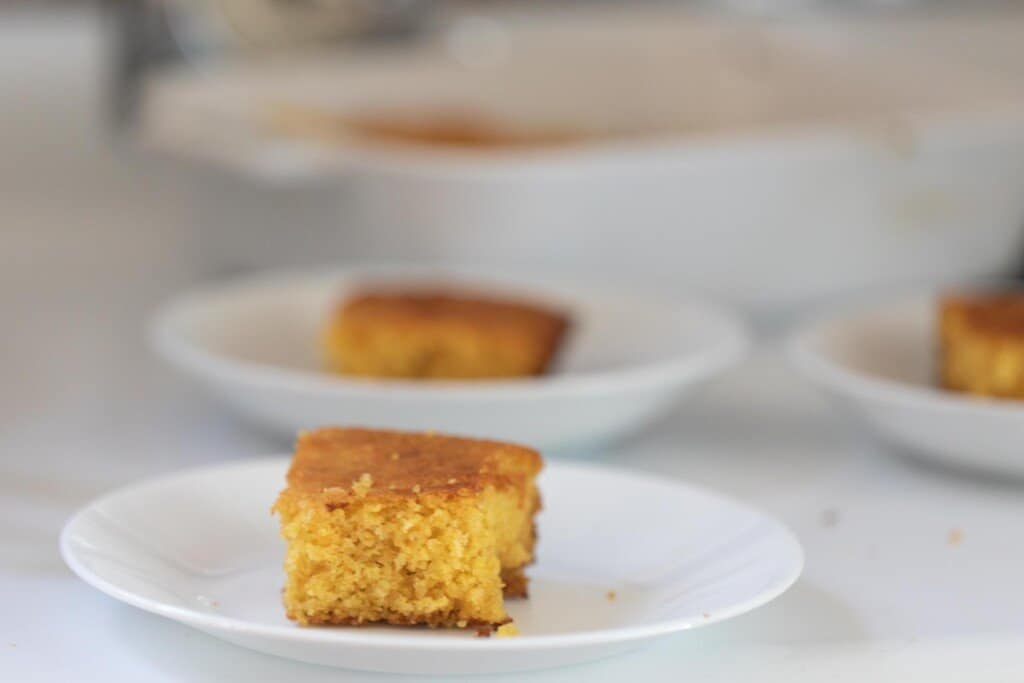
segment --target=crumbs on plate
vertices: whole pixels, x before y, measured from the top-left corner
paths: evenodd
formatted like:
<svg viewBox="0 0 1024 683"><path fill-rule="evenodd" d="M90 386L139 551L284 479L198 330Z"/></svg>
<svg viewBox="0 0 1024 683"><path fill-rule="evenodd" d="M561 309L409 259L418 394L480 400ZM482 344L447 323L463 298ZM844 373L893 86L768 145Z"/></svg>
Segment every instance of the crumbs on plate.
<svg viewBox="0 0 1024 683"><path fill-rule="evenodd" d="M517 626L513 623L509 622L498 627L496 631L496 636L500 638L505 637L516 637L520 635L520 632Z"/></svg>

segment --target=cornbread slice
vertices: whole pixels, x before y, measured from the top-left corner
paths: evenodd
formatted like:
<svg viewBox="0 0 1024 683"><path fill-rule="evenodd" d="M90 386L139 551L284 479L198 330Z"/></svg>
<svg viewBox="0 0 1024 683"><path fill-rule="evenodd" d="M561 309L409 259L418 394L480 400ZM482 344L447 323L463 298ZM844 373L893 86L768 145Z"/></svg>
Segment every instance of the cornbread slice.
<svg viewBox="0 0 1024 683"><path fill-rule="evenodd" d="M942 385L947 388L972 394L1014 398L1024 398L1024 293L996 293L945 297L939 304L939 372Z"/></svg>
<svg viewBox="0 0 1024 683"><path fill-rule="evenodd" d="M439 146L465 149L522 148L531 149L563 146L584 141L584 135L564 128L545 128L513 126L480 112L452 110L442 111L406 111L354 113L343 113L287 103L277 103L268 111L267 122L271 129L286 136L322 142L343 144L364 141L379 143L420 146Z"/></svg>
<svg viewBox="0 0 1024 683"><path fill-rule="evenodd" d="M325 337L325 349L329 367L341 373L365 376L401 378L480 378L536 375L544 372L554 356L568 328L568 318L562 314L536 305L474 296L463 296L441 291L400 290L361 293L342 303L328 322Z"/></svg>
<svg viewBox="0 0 1024 683"><path fill-rule="evenodd" d="M441 435L348 428L327 428L300 434L285 487L274 505L287 544L284 601L288 617L303 625L379 622L441 626L497 625L508 622L502 593L525 596L527 582L523 569L532 562L535 539L533 518L541 503L534 481L543 464L538 452L522 446Z"/></svg>

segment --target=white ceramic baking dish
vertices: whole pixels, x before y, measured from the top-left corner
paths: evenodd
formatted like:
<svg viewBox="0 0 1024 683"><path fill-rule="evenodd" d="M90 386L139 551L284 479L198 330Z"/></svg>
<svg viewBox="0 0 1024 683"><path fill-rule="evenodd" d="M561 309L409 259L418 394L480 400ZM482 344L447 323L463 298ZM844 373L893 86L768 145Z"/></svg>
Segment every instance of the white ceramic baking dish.
<svg viewBox="0 0 1024 683"><path fill-rule="evenodd" d="M402 244L401 258L505 267L526 266L670 289L698 288L758 310L773 311L867 285L959 279L1005 271L1020 257L1024 224L1024 58L1023 15L885 20L818 17L791 23L747 24L663 10L603 10L564 16L465 19L417 46L266 60L165 74L153 86L143 129L146 142L168 152L219 161L271 182L339 182L347 191L339 226L345 231L345 249L317 254L325 259L353 259L366 244ZM571 129L586 137L580 144L538 149L463 150L368 143L357 139L301 140L276 133L267 114L282 104L344 114L386 111L478 111L514 127Z"/></svg>

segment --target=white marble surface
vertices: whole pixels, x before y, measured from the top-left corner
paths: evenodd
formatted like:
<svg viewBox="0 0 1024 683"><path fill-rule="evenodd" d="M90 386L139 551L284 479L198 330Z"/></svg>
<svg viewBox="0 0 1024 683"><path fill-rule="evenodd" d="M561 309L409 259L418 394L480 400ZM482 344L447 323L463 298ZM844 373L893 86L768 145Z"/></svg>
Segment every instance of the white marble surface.
<svg viewBox="0 0 1024 683"><path fill-rule="evenodd" d="M306 666L249 652L113 601L77 581L61 563L55 543L61 524L74 509L112 487L180 467L282 451L288 447L242 425L158 363L145 346L141 324L154 305L169 294L224 267L223 251L211 257L206 225L195 214L196 176L112 152L98 126L96 75L100 51L91 17L4 11L0 27L0 319L4 320L0 363L0 679L14 681L122 680L387 681L393 678ZM927 680L1018 681L1024 678L1024 551L1020 541L1024 485L968 477L919 465L868 442L783 367L769 348L648 433L595 458L697 482L749 501L788 522L808 550L806 574L788 595L761 611L722 625L666 639L648 650L596 664L495 680L571 681L659 680ZM206 195L240 196L233 182L203 179Z"/></svg>

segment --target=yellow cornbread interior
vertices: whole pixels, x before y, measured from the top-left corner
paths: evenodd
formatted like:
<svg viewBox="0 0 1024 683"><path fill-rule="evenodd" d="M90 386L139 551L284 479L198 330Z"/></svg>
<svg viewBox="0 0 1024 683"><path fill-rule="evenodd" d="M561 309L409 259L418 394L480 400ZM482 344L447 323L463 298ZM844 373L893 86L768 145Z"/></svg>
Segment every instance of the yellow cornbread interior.
<svg viewBox="0 0 1024 683"><path fill-rule="evenodd" d="M368 477L353 484L353 496L345 505L329 506L322 499L285 489L275 505L287 544L284 600L288 616L301 624L355 624L379 621L401 624L424 623L434 626L466 626L472 624L500 624L508 620L503 603L502 571L513 572L532 561L533 544L532 516L538 504L535 486L499 488L491 485L476 490L408 495L365 495L375 487Z"/></svg>

